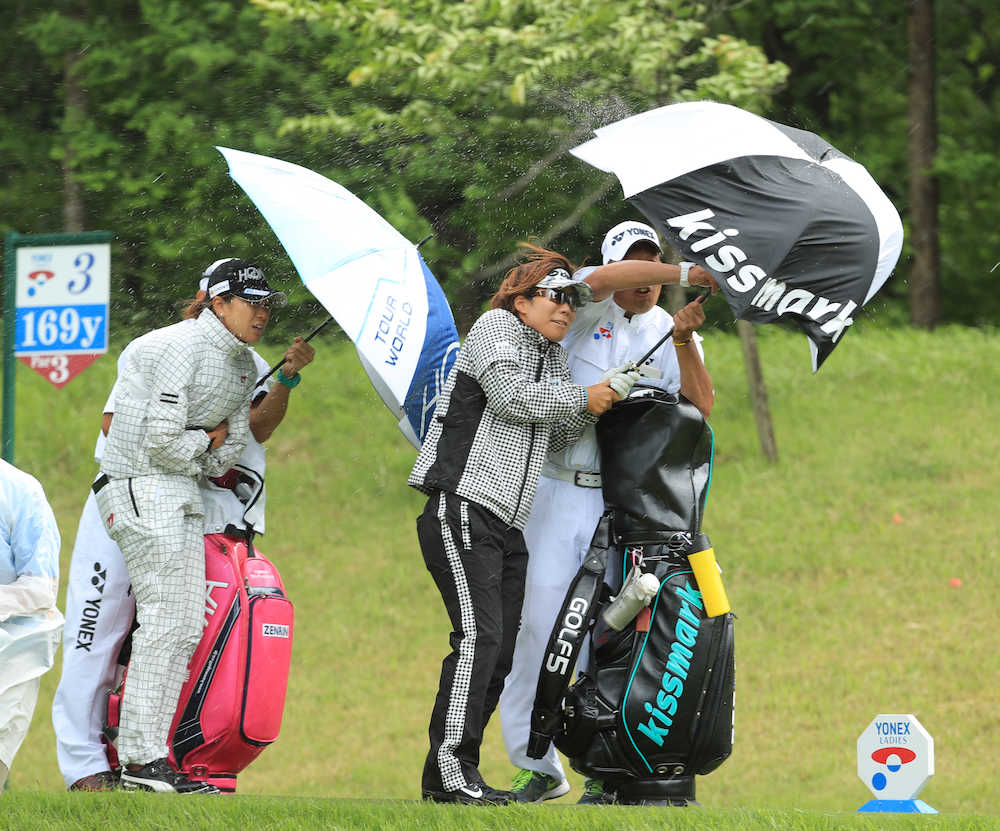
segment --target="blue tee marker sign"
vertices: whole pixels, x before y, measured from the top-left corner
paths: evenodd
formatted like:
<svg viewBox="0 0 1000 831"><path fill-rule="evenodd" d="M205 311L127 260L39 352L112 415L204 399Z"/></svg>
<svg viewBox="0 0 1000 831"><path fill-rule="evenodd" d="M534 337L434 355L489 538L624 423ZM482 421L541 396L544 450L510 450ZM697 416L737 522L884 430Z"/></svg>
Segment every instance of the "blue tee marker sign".
<svg viewBox="0 0 1000 831"><path fill-rule="evenodd" d="M16 257L16 327L14 355L57 387L62 387L108 349L108 333L110 278L110 245L107 241L77 244L18 245Z"/></svg>

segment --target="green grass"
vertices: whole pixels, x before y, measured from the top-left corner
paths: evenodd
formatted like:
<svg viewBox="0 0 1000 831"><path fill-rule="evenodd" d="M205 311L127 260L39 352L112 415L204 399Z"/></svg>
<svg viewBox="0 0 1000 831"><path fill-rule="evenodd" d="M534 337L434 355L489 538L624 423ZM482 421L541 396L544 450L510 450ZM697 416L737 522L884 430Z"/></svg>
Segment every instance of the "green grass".
<svg viewBox="0 0 1000 831"><path fill-rule="evenodd" d="M865 815L809 811L732 809L678 810L622 807L578 808L571 806L514 806L494 808L437 805L406 801L259 797L182 798L133 794L90 795L66 794L12 794L3 798L0 816L5 831L64 831L105 827L126 828L130 831L174 831L178 829L266 829L270 831L311 831L315 829L379 829L383 831L409 831L416 828L438 831L572 831L606 831L620 827L629 831L704 831L771 831L778 828L788 831L909 831L931 827L951 831L985 831L996 828L995 819L981 816Z"/></svg>
<svg viewBox="0 0 1000 831"><path fill-rule="evenodd" d="M770 466L759 452L738 340L709 333L706 349L718 399L711 421L716 437L715 468L706 521L737 617L736 743L732 759L697 785L705 813L684 814L677 827L709 815L718 827L868 828L877 821L847 815L871 797L856 775L855 740L878 712L914 712L935 739L936 774L920 797L946 814L998 814L996 781L1000 780L997 635L998 546L995 504L1000 453L1000 334L947 327L931 333L865 328L851 333L820 372L812 376L805 340L767 326L758 331L780 459ZM259 547L278 563L296 609L297 633L282 735L240 778L241 795L296 796L296 800L222 800L227 823L241 822L242 811L260 811L268 827L310 827L308 817L331 817L324 827L409 827L408 815L438 827L492 822L491 817L409 804L346 801L417 798L430 709L449 630L441 602L422 564L413 526L423 498L404 484L415 455L376 396L348 345L324 341L293 398L288 418L269 444L269 533ZM105 357L60 392L23 366L18 366L17 463L42 479L61 525L65 574L79 514L95 468L90 455L101 409L113 375L113 360ZM77 801L50 793L61 789L49 713L57 672L46 675L31 731L13 767L11 799L0 805L0 819L36 798L49 829L61 827L54 817L127 804L118 799ZM551 805L504 814L506 827L550 822L584 828L601 821ZM482 771L490 783L505 784L512 773L494 723L484 741ZM642 829L663 815L630 810L627 825ZM910 819L880 819L876 827L909 827ZM280 825L283 806L294 806L291 825ZM988 827L952 817L947 827Z"/></svg>

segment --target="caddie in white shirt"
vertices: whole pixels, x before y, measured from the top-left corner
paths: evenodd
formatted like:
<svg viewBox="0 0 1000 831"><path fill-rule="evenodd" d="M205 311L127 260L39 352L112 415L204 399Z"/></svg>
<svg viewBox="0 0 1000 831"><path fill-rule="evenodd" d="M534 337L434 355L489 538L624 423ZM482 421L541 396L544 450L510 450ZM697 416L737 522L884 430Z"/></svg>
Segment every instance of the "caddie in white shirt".
<svg viewBox="0 0 1000 831"><path fill-rule="evenodd" d="M702 304L694 300L672 316L657 305L662 283L719 287L707 271L687 262L679 266L660 263L661 248L655 230L642 223L627 220L608 231L602 246L603 267L583 268L573 276L591 284L594 301L580 309L564 342L574 383L592 385L608 373L644 356L673 325L673 336L642 365L639 385L653 386L687 397L707 418L714 402L712 383L703 363L702 337L695 331L705 320ZM526 756L530 719L544 649L567 588L580 567L604 507L601 488L599 451L594 427L590 425L576 444L549 456L540 478L532 511L524 530L529 557L521 623L511 669L498 705L509 759L519 769L512 789L519 802L538 802L564 795L570 789L554 745L540 761ZM608 801L601 782L588 779L581 804L600 804Z"/></svg>

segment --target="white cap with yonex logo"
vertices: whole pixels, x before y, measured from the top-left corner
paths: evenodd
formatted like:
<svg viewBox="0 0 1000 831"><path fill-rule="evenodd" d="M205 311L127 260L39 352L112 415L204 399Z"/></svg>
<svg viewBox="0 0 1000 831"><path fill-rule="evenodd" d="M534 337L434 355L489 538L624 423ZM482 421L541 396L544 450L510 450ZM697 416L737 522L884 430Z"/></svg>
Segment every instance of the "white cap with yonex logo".
<svg viewBox="0 0 1000 831"><path fill-rule="evenodd" d="M655 231L648 225L635 221L625 221L615 226L606 233L601 249L604 264L622 260L636 242L642 241L652 244L662 253L662 249Z"/></svg>

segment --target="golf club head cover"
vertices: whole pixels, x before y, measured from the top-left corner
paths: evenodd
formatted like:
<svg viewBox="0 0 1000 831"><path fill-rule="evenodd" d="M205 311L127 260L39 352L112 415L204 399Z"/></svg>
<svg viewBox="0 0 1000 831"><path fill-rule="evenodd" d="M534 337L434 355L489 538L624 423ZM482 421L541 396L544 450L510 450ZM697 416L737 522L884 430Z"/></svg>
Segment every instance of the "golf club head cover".
<svg viewBox="0 0 1000 831"><path fill-rule="evenodd" d="M531 758L543 758L553 737L561 727L563 699L584 640L589 631L604 582L604 576L611 539L612 512L605 512L594 533L587 556L568 590L549 639L540 671L532 715L527 754Z"/></svg>

